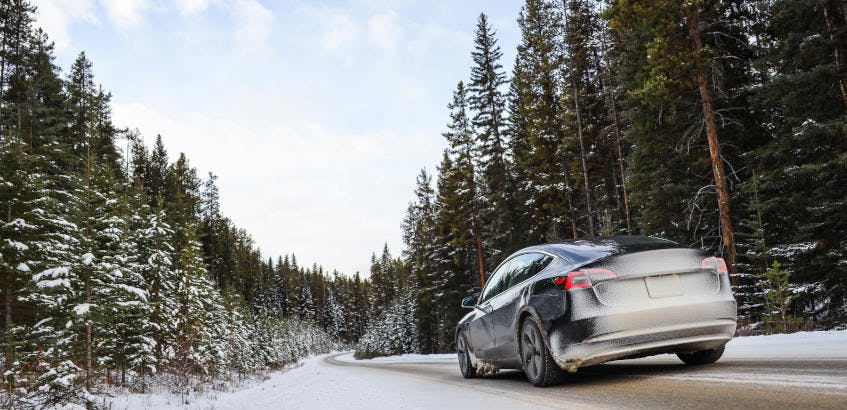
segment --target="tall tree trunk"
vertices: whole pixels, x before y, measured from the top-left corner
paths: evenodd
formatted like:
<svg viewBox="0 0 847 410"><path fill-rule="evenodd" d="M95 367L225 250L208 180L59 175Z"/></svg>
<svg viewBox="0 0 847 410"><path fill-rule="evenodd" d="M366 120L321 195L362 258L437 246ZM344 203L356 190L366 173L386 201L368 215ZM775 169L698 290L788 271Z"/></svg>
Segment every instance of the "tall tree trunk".
<svg viewBox="0 0 847 410"><path fill-rule="evenodd" d="M718 204L722 237L729 267L732 273L736 273L736 250L731 218L729 193L723 164L714 115L712 108L712 99L709 87L706 69L701 69L697 74L697 78L706 127L713 174L718 196ZM686 13L686 18L689 29L689 33L694 45L694 51L699 52L703 49L698 22L697 11L694 6L690 6ZM733 285L737 285L737 280L734 275L732 279Z"/></svg>
<svg viewBox="0 0 847 410"><path fill-rule="evenodd" d="M620 185L622 189L623 202L625 211L627 234L632 234L632 228L629 204L628 201L628 194L626 186L625 173L625 160L622 151L621 137L620 132L618 114L616 107L616 99L612 93L611 104L611 108L613 116L613 123L616 142L616 148L618 159L620 178Z"/></svg>
<svg viewBox="0 0 847 410"><path fill-rule="evenodd" d="M591 197L587 165L583 137L581 115L579 103L578 86L577 88L575 74L577 73L572 73L573 79L573 92L578 130L578 135L580 150L581 163L583 172L584 186L589 227L589 236L594 237L594 231L593 212L591 202Z"/></svg>
<svg viewBox="0 0 847 410"><path fill-rule="evenodd" d="M7 21L3 22L2 32L0 32L0 137L3 137L2 133L3 129L3 104L6 80L6 74L7 62L6 53L7 49L6 45L7 41L5 33Z"/></svg>
<svg viewBox="0 0 847 410"><path fill-rule="evenodd" d="M845 61L845 51L842 47L837 36L840 32L844 30L847 26L837 27L835 23L835 14L839 12L844 12L832 1L826 1L822 7L829 39L832 43L837 74L839 78L838 82L844 104L847 106L847 83L845 67L847 64ZM844 15L845 23L847 25L847 15Z"/></svg>
<svg viewBox="0 0 847 410"><path fill-rule="evenodd" d="M483 253L481 239L480 225L478 215L478 210L476 197L477 193L477 188L474 179L475 171L472 163L471 146L465 146L465 155L467 156L467 160L471 162L471 172L470 174L473 197L471 200L472 220L472 228L474 232L476 246L480 284L480 292L485 284L485 275Z"/></svg>
<svg viewBox="0 0 847 410"><path fill-rule="evenodd" d="M572 238L577 240L578 236L578 229L576 221L576 213L574 209L570 181L570 173L566 163L564 167L565 185L566 199L568 203L572 233Z"/></svg>
<svg viewBox="0 0 847 410"><path fill-rule="evenodd" d="M478 222L475 222L476 227L474 228L475 232L475 239L477 251L479 271L480 285L480 289L481 291L485 284L485 275L484 271L482 247L481 240L481 236L479 232ZM476 217L473 218L476 219Z"/></svg>
<svg viewBox="0 0 847 410"><path fill-rule="evenodd" d="M608 60L608 50L606 42L606 33L601 34L602 57L605 61L605 68L604 73L606 78L601 85L603 89L612 117L619 172L620 184L622 194L625 213L627 232L628 236L632 234L632 228L625 174L625 160L622 151L622 141L619 122L619 117L616 104L617 100L615 92L612 86L612 75L609 61Z"/></svg>
<svg viewBox="0 0 847 410"><path fill-rule="evenodd" d="M85 300L89 310L86 314L85 339L86 358L85 363L85 386L90 391L92 387L91 377L92 359L92 329L90 317L91 293L91 271L92 269L90 264L86 264L85 289ZM91 204L92 200L91 189L91 162L92 158L91 153L90 140L86 140L86 153L87 157L86 164L86 236L88 241L91 241L91 219L92 215Z"/></svg>
<svg viewBox="0 0 847 410"><path fill-rule="evenodd" d="M12 334L11 330L13 321L12 320L12 308L13 300L12 283L14 279L14 271L10 266L6 266L6 284L4 294L4 321L6 337L6 350L5 365L6 369L10 369L14 359L14 354ZM12 206L10 202L7 206L7 222L12 222Z"/></svg>

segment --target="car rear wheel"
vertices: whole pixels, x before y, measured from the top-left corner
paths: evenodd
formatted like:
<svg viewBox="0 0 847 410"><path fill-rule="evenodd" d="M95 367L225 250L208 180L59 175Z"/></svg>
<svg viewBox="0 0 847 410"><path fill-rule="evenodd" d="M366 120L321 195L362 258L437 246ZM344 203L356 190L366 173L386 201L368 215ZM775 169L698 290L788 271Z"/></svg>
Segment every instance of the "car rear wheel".
<svg viewBox="0 0 847 410"><path fill-rule="evenodd" d="M720 359L725 350L725 346L719 346L721 347L690 353L678 353L677 356L685 363L689 365L700 365L713 363Z"/></svg>
<svg viewBox="0 0 847 410"><path fill-rule="evenodd" d="M555 362L550 354L546 344L538 327L534 320L528 318L523 322L520 337L521 358L523 370L530 382L539 387L545 387L559 382L562 378L563 372Z"/></svg>
<svg viewBox="0 0 847 410"><path fill-rule="evenodd" d="M477 377L478 375L477 371L471 360L468 350L468 346L464 334L460 334L457 340L457 348L458 360L461 373L464 378L468 379Z"/></svg>

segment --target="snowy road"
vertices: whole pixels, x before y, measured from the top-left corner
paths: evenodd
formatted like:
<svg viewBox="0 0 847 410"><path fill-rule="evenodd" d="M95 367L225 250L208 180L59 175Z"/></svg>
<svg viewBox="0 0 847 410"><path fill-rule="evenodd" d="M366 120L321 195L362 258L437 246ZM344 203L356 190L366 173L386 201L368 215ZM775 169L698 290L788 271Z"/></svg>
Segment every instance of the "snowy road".
<svg viewBox="0 0 847 410"><path fill-rule="evenodd" d="M460 375L453 355L413 355L356 361L349 352L307 359L299 367L271 374L268 379L233 391L193 400L187 404L168 396L144 395L124 396L112 402L112 409L132 408L251 409L439 409L484 408L488 410L524 408L611 409L622 408L704 409L727 408L778 409L847 408L847 331L737 338L730 342L723 358L715 364L699 367L685 367L676 357L668 355L609 363L581 369L560 385L546 388L532 387L520 372L506 371L479 379L465 380Z"/></svg>
<svg viewBox="0 0 847 410"><path fill-rule="evenodd" d="M847 408L847 332L821 332L821 334L803 334L737 339L730 344L723 359L716 364L694 368L685 366L674 356L669 355L614 362L582 369L558 386L540 389L531 386L520 372L508 371L480 379L466 380L461 378L454 360L441 356L436 361L414 356L406 362L354 361L348 355L338 355L325 358L325 364L333 371L344 370L350 377L378 380L388 379L415 381L405 408L522 408L684 408L688 409L741 408ZM432 402L418 401L427 399L418 392L427 392ZM395 395L407 392L389 390Z"/></svg>

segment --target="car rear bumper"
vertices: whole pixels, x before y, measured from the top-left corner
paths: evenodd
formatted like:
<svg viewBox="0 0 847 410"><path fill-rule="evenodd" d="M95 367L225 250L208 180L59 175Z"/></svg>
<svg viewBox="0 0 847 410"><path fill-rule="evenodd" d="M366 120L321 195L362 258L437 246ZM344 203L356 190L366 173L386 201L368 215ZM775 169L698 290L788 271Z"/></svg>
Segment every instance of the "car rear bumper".
<svg viewBox="0 0 847 410"><path fill-rule="evenodd" d="M633 311L607 312L579 320L554 323L549 330L548 338L552 356L561 368L572 371L579 367L620 359L667 353L690 352L715 348L726 344L734 335L736 328L736 305L734 300L713 300L707 302L678 304Z"/></svg>

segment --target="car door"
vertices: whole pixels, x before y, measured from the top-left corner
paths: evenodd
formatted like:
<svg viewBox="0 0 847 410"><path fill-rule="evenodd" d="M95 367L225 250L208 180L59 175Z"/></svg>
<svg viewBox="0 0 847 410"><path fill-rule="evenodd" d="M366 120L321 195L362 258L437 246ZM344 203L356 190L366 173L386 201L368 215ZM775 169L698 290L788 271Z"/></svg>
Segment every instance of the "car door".
<svg viewBox="0 0 847 410"><path fill-rule="evenodd" d="M552 256L541 253L531 252L519 255L513 258L507 275L504 279L504 289L495 297L491 301L492 312L489 316L495 333L494 342L489 354L496 360L507 360L514 359L516 355L516 330L514 321L520 304L520 295L526 281L542 271L553 260Z"/></svg>
<svg viewBox="0 0 847 410"><path fill-rule="evenodd" d="M510 261L506 261L499 266L489 278L481 294L480 299L474 311L475 317L468 323L468 341L475 355L480 359L487 360L491 358L490 353L494 345L495 335L492 321L490 316L492 312L491 302L494 297L505 288Z"/></svg>

